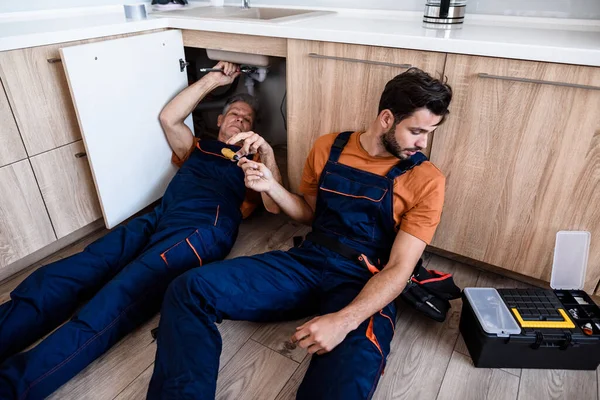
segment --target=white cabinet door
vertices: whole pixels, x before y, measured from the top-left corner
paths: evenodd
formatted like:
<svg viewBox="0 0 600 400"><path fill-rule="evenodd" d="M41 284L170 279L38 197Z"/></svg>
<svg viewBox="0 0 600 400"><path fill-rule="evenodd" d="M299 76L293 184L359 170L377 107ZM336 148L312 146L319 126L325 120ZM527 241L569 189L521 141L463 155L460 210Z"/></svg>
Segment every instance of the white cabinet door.
<svg viewBox="0 0 600 400"><path fill-rule="evenodd" d="M62 58L76 110L80 127L107 228L113 227L162 196L176 169L171 163L171 151L159 122L159 113L166 103L187 86L187 75L185 69L180 68L180 61L185 59L181 31L171 30L162 32L71 47L61 49ZM191 115L185 123L193 130Z"/></svg>

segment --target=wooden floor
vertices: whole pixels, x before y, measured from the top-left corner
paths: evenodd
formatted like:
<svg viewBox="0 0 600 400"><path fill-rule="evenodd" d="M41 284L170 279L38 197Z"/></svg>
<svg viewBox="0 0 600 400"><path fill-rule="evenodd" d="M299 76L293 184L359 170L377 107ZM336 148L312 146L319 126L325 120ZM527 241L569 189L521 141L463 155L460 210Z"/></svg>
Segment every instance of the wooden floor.
<svg viewBox="0 0 600 400"><path fill-rule="evenodd" d="M563 399L584 400L599 399L598 371L532 370L508 369L482 369L474 368L458 329L461 301L456 299L445 323L434 322L400 305L397 327L386 369L373 399L473 399L518 400L535 399ZM246 400L293 399L310 360L303 349L292 347L288 339L301 321L275 324L262 324L240 321L224 321L219 327L223 337L223 346L217 392L217 399ZM70 399L144 399L153 368L156 346L149 332L158 324L159 315L129 335L50 397L63 400ZM292 243L292 237L307 232L307 228L290 221L285 217L260 213L243 222L236 246L229 257L257 253L275 249L288 249ZM458 286L524 287L524 284L433 255L426 254L426 267L453 273ZM10 291L38 265L34 265L28 270L0 284L0 303L7 301ZM82 249L85 245L107 232L102 230L39 264L65 257Z"/></svg>

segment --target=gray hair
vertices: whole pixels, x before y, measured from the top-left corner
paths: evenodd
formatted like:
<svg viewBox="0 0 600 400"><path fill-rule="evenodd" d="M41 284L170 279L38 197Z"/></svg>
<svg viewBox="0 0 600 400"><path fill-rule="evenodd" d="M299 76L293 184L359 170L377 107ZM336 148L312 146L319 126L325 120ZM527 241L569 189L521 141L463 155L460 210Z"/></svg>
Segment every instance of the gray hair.
<svg viewBox="0 0 600 400"><path fill-rule="evenodd" d="M245 93L239 93L233 95L227 99L222 112L223 115L226 115L229 110L230 106L234 103L240 101L245 103L249 105L252 109L254 113L254 120L258 119L259 108L259 104L257 99L249 94Z"/></svg>

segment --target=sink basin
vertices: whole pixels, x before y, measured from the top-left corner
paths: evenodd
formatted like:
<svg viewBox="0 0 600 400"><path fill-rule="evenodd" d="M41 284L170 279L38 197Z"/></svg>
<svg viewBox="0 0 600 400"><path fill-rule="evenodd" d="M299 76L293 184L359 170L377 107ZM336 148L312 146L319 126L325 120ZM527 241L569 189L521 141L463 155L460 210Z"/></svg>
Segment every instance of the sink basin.
<svg viewBox="0 0 600 400"><path fill-rule="evenodd" d="M230 16L231 18L242 19L249 19L270 20L287 17L294 16L299 16L305 14L312 13L315 11L307 10L289 9L267 8L251 8L249 9L238 9L240 11Z"/></svg>
<svg viewBox="0 0 600 400"><path fill-rule="evenodd" d="M301 9L293 9L271 8L264 7L244 9L239 7L228 6L220 7L209 6L205 7L198 7L168 11L164 11L154 12L153 15L158 16L171 17L194 18L225 19L255 21L263 21L276 22L293 21L297 19L325 15L333 13L320 11Z"/></svg>

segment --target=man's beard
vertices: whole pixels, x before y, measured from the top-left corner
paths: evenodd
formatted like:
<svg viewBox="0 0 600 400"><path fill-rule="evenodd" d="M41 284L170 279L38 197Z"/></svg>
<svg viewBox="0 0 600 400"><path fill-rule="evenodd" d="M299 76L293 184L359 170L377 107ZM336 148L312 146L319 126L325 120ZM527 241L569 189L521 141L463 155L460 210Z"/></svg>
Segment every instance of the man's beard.
<svg viewBox="0 0 600 400"><path fill-rule="evenodd" d="M384 134L381 138L381 142L386 150L388 152L397 158L404 160L411 157L407 154L402 152L409 151L414 151L414 152L422 150L420 147L410 148L402 148L397 141L395 135L396 123L390 130Z"/></svg>

